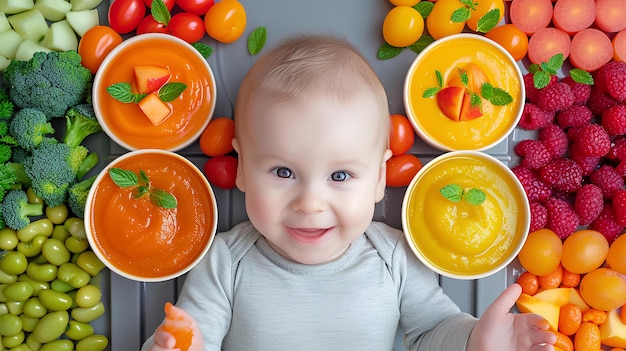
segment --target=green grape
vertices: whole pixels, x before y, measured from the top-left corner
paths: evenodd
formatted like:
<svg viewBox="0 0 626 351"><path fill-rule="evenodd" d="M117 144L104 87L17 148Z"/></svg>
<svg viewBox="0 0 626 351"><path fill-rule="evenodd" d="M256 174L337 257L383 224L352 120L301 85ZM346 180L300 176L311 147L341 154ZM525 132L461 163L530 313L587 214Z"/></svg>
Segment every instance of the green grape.
<svg viewBox="0 0 626 351"><path fill-rule="evenodd" d="M67 311L58 311L54 312L51 312L40 319L32 333L37 341L41 343L48 343L58 338L64 333L69 321L69 315Z"/></svg>

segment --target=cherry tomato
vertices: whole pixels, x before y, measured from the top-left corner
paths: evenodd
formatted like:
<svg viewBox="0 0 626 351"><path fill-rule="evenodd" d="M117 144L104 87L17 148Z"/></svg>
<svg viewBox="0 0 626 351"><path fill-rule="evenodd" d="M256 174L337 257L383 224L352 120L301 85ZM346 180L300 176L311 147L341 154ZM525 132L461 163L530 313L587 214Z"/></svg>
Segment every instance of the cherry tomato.
<svg viewBox="0 0 626 351"><path fill-rule="evenodd" d="M420 169L421 169L422 165L421 161L415 156L411 154L402 154L398 156L393 156L387 161L386 170L386 185L392 187L398 187L407 186Z"/></svg>
<svg viewBox="0 0 626 351"><path fill-rule="evenodd" d="M424 28L424 20L420 13L414 8L407 6L396 6L388 12L383 22L382 33L385 41L390 45L396 47L406 47L414 43L422 36Z"/></svg>
<svg viewBox="0 0 626 351"><path fill-rule="evenodd" d="M394 156L400 155L405 153L413 146L415 137L413 128L408 118L403 115L397 114L392 114L390 117L390 148Z"/></svg>
<svg viewBox="0 0 626 351"><path fill-rule="evenodd" d="M146 8L145 3L141 0L114 0L109 7L108 16L108 20L109 24L114 30L120 34L126 34L136 29L139 24L146 14Z"/></svg>
<svg viewBox="0 0 626 351"><path fill-rule="evenodd" d="M421 0L390 0L391 3L396 6L413 6L417 4Z"/></svg>
<svg viewBox="0 0 626 351"><path fill-rule="evenodd" d="M177 3L184 11L192 13L201 16L205 15L210 8L214 5L214 0L178 0Z"/></svg>
<svg viewBox="0 0 626 351"><path fill-rule="evenodd" d="M171 34L189 43L194 43L198 41L203 37L205 32L204 29L203 20L197 15L186 12L181 12L172 16L168 26L170 34Z"/></svg>
<svg viewBox="0 0 626 351"><path fill-rule="evenodd" d="M498 24L504 15L504 0L474 0L475 10L471 10L471 17L465 23L467 27L474 31L481 32L478 27L478 22L486 13L496 9L499 10L499 17L497 22Z"/></svg>
<svg viewBox="0 0 626 351"><path fill-rule="evenodd" d="M171 11L176 3L176 0L161 0L165 5L168 10ZM151 8L152 2L154 0L143 0L143 1L148 8Z"/></svg>
<svg viewBox="0 0 626 351"><path fill-rule="evenodd" d="M220 117L212 120L208 125L201 135L199 141L201 151L208 156L213 157L225 155L233 150L232 143L235 133L234 121L232 119L225 117Z"/></svg>
<svg viewBox="0 0 626 351"><path fill-rule="evenodd" d="M431 12L426 19L426 26L429 33L435 40L449 35L461 33L465 26L465 22L456 22L452 21L452 14L464 6L459 0L438 0L434 5Z"/></svg>
<svg viewBox="0 0 626 351"><path fill-rule="evenodd" d="M225 44L234 42L242 35L245 29L247 18L245 9L239 1L235 0L221 0L210 7L204 18L205 28L208 35L214 39Z"/></svg>
<svg viewBox="0 0 626 351"><path fill-rule="evenodd" d="M169 33L169 29L165 25L161 23L156 21L151 14L147 14L142 20L139 24L136 30L136 34L153 33Z"/></svg>
<svg viewBox="0 0 626 351"><path fill-rule="evenodd" d="M499 44L507 50L516 61L520 61L526 56L528 49L528 36L514 24L506 24L495 27L484 35Z"/></svg>
<svg viewBox="0 0 626 351"><path fill-rule="evenodd" d="M95 26L86 31L80 40L77 50L82 59L81 61L82 65L90 70L94 75L107 54L123 41L123 39L113 28L102 25L98 26Z"/></svg>
<svg viewBox="0 0 626 351"><path fill-rule="evenodd" d="M237 171L237 165L238 161L237 158L229 155L225 155L223 156L209 158L206 162L203 169L208 181L212 184L223 189L231 189L235 187L235 183Z"/></svg>

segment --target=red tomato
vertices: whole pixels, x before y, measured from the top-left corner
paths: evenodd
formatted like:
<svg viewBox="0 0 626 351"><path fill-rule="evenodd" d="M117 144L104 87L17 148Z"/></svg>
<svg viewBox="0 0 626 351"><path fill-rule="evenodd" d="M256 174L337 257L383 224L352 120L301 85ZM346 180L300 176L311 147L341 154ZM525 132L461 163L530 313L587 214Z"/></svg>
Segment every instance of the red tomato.
<svg viewBox="0 0 626 351"><path fill-rule="evenodd" d="M214 0L178 0L177 3L182 9L188 12L201 16L205 15L210 8L214 5Z"/></svg>
<svg viewBox="0 0 626 351"><path fill-rule="evenodd" d="M199 141L200 148L203 153L208 156L213 157L225 155L233 150L232 141L235 135L234 121L232 119L225 117L220 117L212 120L208 125L201 135Z"/></svg>
<svg viewBox="0 0 626 351"><path fill-rule="evenodd" d="M407 117L399 114L392 114L390 117L390 137L389 142L391 151L394 156L400 155L405 153L413 146L415 137L413 128Z"/></svg>
<svg viewBox="0 0 626 351"><path fill-rule="evenodd" d="M176 3L176 1L174 0L161 0L166 6L169 11L171 11ZM148 8L151 8L152 2L154 0L143 0L145 4Z"/></svg>
<svg viewBox="0 0 626 351"><path fill-rule="evenodd" d="M398 156L393 156L387 161L386 170L386 185L392 187L398 187L407 186L420 169L421 169L422 165L421 161L415 156L411 154L402 154Z"/></svg>
<svg viewBox="0 0 626 351"><path fill-rule="evenodd" d="M235 183L237 171L237 165L238 161L237 158L229 155L225 155L223 156L209 158L206 162L203 169L208 181L212 184L223 189L231 189L235 187Z"/></svg>
<svg viewBox="0 0 626 351"><path fill-rule="evenodd" d="M146 14L146 6L142 0L114 0L109 7L108 16L108 20L109 24L114 30L120 34L126 34L136 29L139 24Z"/></svg>
<svg viewBox="0 0 626 351"><path fill-rule="evenodd" d="M161 23L156 21L151 14L144 17L137 27L136 32L137 34L152 33L169 33L168 29L165 25Z"/></svg>
<svg viewBox="0 0 626 351"><path fill-rule="evenodd" d="M189 43L194 43L200 40L204 35L204 24L202 19L197 15L185 12L180 12L180 13L173 15L168 25L169 30L171 34Z"/></svg>
<svg viewBox="0 0 626 351"><path fill-rule="evenodd" d="M237 40L244 32L246 25L247 18L245 9L239 1L235 0L221 0L213 5L205 15L204 20L207 34L214 39L225 44L231 43Z"/></svg>
<svg viewBox="0 0 626 351"><path fill-rule="evenodd" d="M123 41L123 38L115 30L110 27L101 25L102 26L95 26L86 31L80 40L77 50L82 59L81 61L82 65L90 70L94 75L107 54Z"/></svg>

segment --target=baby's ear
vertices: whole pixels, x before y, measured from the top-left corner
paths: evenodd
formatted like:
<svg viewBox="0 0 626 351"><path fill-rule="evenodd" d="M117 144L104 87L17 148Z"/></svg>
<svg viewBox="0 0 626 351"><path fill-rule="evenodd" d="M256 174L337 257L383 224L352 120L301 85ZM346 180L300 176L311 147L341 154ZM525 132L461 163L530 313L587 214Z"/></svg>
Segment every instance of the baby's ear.
<svg viewBox="0 0 626 351"><path fill-rule="evenodd" d="M392 155L392 151L390 149L386 149L383 155L382 162L380 166L379 173L379 177L376 189L375 202L378 202L382 200L385 194L386 184L386 163Z"/></svg>
<svg viewBox="0 0 626 351"><path fill-rule="evenodd" d="M243 160L242 162L243 157L241 152L240 151L240 146L239 142L237 138L233 138L232 143L232 145L234 149L238 155L237 159L238 159L237 171L236 176L236 185L238 189L242 192L245 192L245 184L243 174Z"/></svg>

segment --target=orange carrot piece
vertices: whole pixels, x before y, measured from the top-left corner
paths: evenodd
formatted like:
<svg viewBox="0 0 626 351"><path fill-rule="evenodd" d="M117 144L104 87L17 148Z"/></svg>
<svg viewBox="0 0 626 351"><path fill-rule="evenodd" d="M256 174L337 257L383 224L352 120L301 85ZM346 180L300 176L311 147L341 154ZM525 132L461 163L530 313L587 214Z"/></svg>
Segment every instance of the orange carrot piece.
<svg viewBox="0 0 626 351"><path fill-rule="evenodd" d="M589 27L594 23L596 15L596 8L594 0L560 0L554 4L553 19L554 26L572 35L581 30Z"/></svg>
<svg viewBox="0 0 626 351"><path fill-rule="evenodd" d="M546 28L552 20L553 10L552 2L549 0L516 0L511 2L509 11L510 21L528 35L530 35L541 29Z"/></svg>
<svg viewBox="0 0 626 351"><path fill-rule="evenodd" d="M575 34L571 41L570 62L574 67L582 69L591 72L595 71L612 59L613 55L613 46L608 36L600 30L592 28L587 28Z"/></svg>
<svg viewBox="0 0 626 351"><path fill-rule="evenodd" d="M626 28L616 34L612 40L613 50L613 60L619 62L626 61Z"/></svg>
<svg viewBox="0 0 626 351"><path fill-rule="evenodd" d="M595 0L596 4L596 14L595 23L598 28L608 33L614 32L618 32L626 28L626 7L624 4L624 0Z"/></svg>
<svg viewBox="0 0 626 351"><path fill-rule="evenodd" d="M565 60L570 54L570 48L571 42L570 37L567 33L560 29L552 27L548 27L540 30L530 36L528 47L528 57L531 62L539 64L542 62L547 62L550 58L559 53L563 54Z"/></svg>

